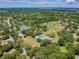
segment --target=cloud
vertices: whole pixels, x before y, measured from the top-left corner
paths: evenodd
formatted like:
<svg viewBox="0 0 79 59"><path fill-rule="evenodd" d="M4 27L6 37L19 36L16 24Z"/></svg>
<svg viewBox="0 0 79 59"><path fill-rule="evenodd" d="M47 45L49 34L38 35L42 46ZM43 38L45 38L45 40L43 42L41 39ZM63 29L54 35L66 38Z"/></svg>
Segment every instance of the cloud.
<svg viewBox="0 0 79 59"><path fill-rule="evenodd" d="M13 7L11 6L15 7L19 7L17 6L22 7L78 7L79 3L74 3L78 1L79 1L79 0L0 0L0 6L2 7L6 7L4 6L9 7Z"/></svg>
<svg viewBox="0 0 79 59"><path fill-rule="evenodd" d="M9 2L29 2L31 0L0 0L0 2L4 2L2 3Z"/></svg>
<svg viewBox="0 0 79 59"><path fill-rule="evenodd" d="M59 2L64 0L0 0L0 2L51 2L49 1L54 2Z"/></svg>
<svg viewBox="0 0 79 59"><path fill-rule="evenodd" d="M75 3L77 1L75 0L66 0L66 3L71 4Z"/></svg>

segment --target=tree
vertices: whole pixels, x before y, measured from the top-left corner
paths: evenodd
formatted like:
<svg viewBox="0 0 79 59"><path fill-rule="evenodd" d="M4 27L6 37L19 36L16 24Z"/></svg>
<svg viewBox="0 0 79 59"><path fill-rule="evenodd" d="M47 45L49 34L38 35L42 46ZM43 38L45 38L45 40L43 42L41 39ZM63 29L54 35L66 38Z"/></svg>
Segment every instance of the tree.
<svg viewBox="0 0 79 59"><path fill-rule="evenodd" d="M41 42L41 39L37 39L37 42Z"/></svg>
<svg viewBox="0 0 79 59"><path fill-rule="evenodd" d="M3 52L1 48L0 51L0 57L3 56Z"/></svg>
<svg viewBox="0 0 79 59"><path fill-rule="evenodd" d="M68 42L74 43L74 40L71 32L61 32L60 34L59 32L60 38L61 39L62 38L63 39L65 44Z"/></svg>
<svg viewBox="0 0 79 59"><path fill-rule="evenodd" d="M74 44L70 42L67 42L69 43L65 43L67 44L65 45L67 49L67 53L66 56L67 54L67 59L75 59L75 53Z"/></svg>
<svg viewBox="0 0 79 59"><path fill-rule="evenodd" d="M67 55L66 53L67 59L75 59L75 55L73 51L74 50L68 50Z"/></svg>
<svg viewBox="0 0 79 59"><path fill-rule="evenodd" d="M13 47L11 44L6 44L8 45L4 45L2 48L2 50L6 52L10 51Z"/></svg>
<svg viewBox="0 0 79 59"><path fill-rule="evenodd" d="M9 55L3 55L0 59L15 59L15 56Z"/></svg>
<svg viewBox="0 0 79 59"><path fill-rule="evenodd" d="M77 43L75 43L75 50L76 54L78 54L79 56L79 42Z"/></svg>
<svg viewBox="0 0 79 59"><path fill-rule="evenodd" d="M70 42L66 43L65 45L67 49L72 49L70 50L74 49L74 44Z"/></svg>
<svg viewBox="0 0 79 59"><path fill-rule="evenodd" d="M9 36L8 35L4 35L2 39L4 40L9 39Z"/></svg>
<svg viewBox="0 0 79 59"><path fill-rule="evenodd" d="M17 55L15 59L26 59L26 56L24 55L19 55L18 57Z"/></svg>
<svg viewBox="0 0 79 59"><path fill-rule="evenodd" d="M58 43L60 46L64 46L65 44L64 39L60 39L59 38Z"/></svg>
<svg viewBox="0 0 79 59"><path fill-rule="evenodd" d="M79 42L79 38L77 38L76 41Z"/></svg>
<svg viewBox="0 0 79 59"><path fill-rule="evenodd" d="M35 59L47 59L47 56L41 52L38 52L36 55Z"/></svg>
<svg viewBox="0 0 79 59"><path fill-rule="evenodd" d="M35 57L35 53L34 49L30 49L32 50L27 51L27 53L30 57L31 59L34 55Z"/></svg>
<svg viewBox="0 0 79 59"><path fill-rule="evenodd" d="M64 54L60 53L56 54L57 53L53 53L47 58L50 59L67 59L67 56Z"/></svg>
<svg viewBox="0 0 79 59"><path fill-rule="evenodd" d="M42 46L46 46L51 43L51 41L46 39L44 40L42 40L40 44Z"/></svg>

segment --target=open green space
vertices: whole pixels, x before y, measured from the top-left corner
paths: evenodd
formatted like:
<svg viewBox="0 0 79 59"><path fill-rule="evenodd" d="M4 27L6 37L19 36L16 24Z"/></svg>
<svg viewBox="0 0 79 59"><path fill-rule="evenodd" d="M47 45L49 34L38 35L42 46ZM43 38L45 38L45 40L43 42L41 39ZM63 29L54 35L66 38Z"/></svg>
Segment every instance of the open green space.
<svg viewBox="0 0 79 59"><path fill-rule="evenodd" d="M65 53L67 53L67 48L64 46L60 46L60 52Z"/></svg>

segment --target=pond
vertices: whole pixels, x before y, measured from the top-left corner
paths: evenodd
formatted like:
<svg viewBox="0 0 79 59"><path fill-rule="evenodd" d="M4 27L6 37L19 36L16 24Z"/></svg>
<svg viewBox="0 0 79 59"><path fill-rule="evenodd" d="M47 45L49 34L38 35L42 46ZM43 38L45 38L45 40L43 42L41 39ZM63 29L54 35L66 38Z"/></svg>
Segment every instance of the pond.
<svg viewBox="0 0 79 59"><path fill-rule="evenodd" d="M40 35L35 36L35 38L43 40L48 39L50 38L46 35L42 34Z"/></svg>
<svg viewBox="0 0 79 59"><path fill-rule="evenodd" d="M21 31L26 30L27 30L31 27L26 25L21 25L20 28Z"/></svg>

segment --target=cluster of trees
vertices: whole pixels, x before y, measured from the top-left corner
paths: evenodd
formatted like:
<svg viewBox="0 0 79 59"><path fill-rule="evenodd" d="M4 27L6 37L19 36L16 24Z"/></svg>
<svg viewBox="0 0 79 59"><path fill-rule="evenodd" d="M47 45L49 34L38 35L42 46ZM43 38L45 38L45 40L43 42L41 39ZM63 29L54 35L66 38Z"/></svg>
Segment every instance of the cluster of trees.
<svg viewBox="0 0 79 59"><path fill-rule="evenodd" d="M75 40L73 38L73 33L68 31L69 32L65 31L63 32L58 33L60 37L58 43L60 46L63 46L68 42L74 43Z"/></svg>
<svg viewBox="0 0 79 59"><path fill-rule="evenodd" d="M41 10L37 11L32 11L28 12L30 11L24 12L0 12L0 40L6 40L10 38L11 35L15 41L14 45L13 43L10 43L6 45L2 46L0 44L0 59L26 59L27 56L23 55L20 54L23 52L22 49L24 47L26 51L27 49L27 55L30 56L31 59L33 58L38 59L74 59L75 57L75 55L79 55L79 38L75 41L77 41L77 43L73 43L75 42L72 36L72 33L76 31L77 31L79 23L79 15L78 17L79 13L79 12L77 13L76 11L72 12L64 11L54 11L50 10L50 11L48 10L44 11L46 10L42 11L44 10ZM51 21L57 21L59 20L64 21L62 22L66 24L67 23L70 25L66 25L66 29L63 29L65 30L59 33L58 33L60 40L59 38L58 43L53 43L50 41L46 39L47 40L39 40L39 39L36 41L40 42L40 47L37 47L33 48L29 45L23 45L23 42L19 39L18 32L22 32L21 33L26 35L26 36L28 35L33 37L39 34L43 34L41 33L48 30L47 26L41 25L43 23L47 23ZM30 29L22 31L20 31L20 27L22 24L26 25L27 27L27 25L31 27ZM12 49L16 49L17 50L13 53L9 55L7 54L8 55L4 55L4 52L8 52ZM67 51L66 53L62 53L60 50L60 46L61 47L63 46L65 47ZM68 28L72 31L68 32L66 31L67 27ZM77 33L78 34L79 36L79 33Z"/></svg>
<svg viewBox="0 0 79 59"><path fill-rule="evenodd" d="M46 46L42 46L38 48L32 48L32 49L28 51L28 55L32 58L35 57L35 59L75 59L75 53L78 53L79 51L79 50L75 50L78 49L79 49L79 45L78 47L76 43L76 45L73 45L73 43L68 42L65 46L67 50L67 52L66 53L62 53L60 50L60 46L57 44L49 44Z"/></svg>

